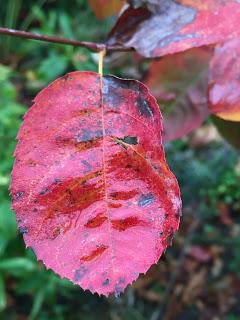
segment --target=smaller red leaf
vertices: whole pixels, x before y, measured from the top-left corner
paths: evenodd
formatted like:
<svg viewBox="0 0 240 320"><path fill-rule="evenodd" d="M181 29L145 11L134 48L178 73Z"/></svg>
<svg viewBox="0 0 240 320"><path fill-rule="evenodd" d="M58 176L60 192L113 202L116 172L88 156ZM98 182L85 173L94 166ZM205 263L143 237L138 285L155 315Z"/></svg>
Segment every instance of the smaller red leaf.
<svg viewBox="0 0 240 320"><path fill-rule="evenodd" d="M235 121L240 121L240 38L237 38L226 42L222 45L218 46L215 50L215 52L210 64L209 81L209 102L210 110L218 116L226 120Z"/></svg>
<svg viewBox="0 0 240 320"><path fill-rule="evenodd" d="M240 10L240 3L236 0L207 0L203 1L197 0L152 0L148 1L142 0L137 0L133 1L129 0L128 2L133 5L142 5L142 7L130 7L125 10L116 23L109 35L108 44L135 48L141 54L146 57L158 57L187 50L194 47L198 47L206 45L215 44L240 35L240 26L239 22Z"/></svg>
<svg viewBox="0 0 240 320"><path fill-rule="evenodd" d="M209 114L207 103L207 74L206 72L211 55L211 50L208 48L195 48L182 53L166 56L157 61L153 61L150 65L147 77L145 82L159 101L163 115L163 137L164 141L168 141L177 139L187 134L197 127L199 127Z"/></svg>

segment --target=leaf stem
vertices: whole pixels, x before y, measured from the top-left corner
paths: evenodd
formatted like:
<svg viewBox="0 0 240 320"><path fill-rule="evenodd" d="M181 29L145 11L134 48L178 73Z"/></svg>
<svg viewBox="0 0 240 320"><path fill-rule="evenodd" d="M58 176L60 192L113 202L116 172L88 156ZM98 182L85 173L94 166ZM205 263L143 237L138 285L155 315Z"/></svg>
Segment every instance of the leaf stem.
<svg viewBox="0 0 240 320"><path fill-rule="evenodd" d="M43 35L24 31L0 27L0 34L17 37L35 40L43 41L68 45L84 47L95 52L100 52L104 50L113 51L123 51L123 52L135 50L133 48L129 47L119 46L109 45L102 43L98 43L85 41L81 41L60 37Z"/></svg>
<svg viewBox="0 0 240 320"><path fill-rule="evenodd" d="M106 51L104 48L103 50L99 52L99 61L98 68L98 72L100 75L101 77L103 74L103 63L106 52Z"/></svg>

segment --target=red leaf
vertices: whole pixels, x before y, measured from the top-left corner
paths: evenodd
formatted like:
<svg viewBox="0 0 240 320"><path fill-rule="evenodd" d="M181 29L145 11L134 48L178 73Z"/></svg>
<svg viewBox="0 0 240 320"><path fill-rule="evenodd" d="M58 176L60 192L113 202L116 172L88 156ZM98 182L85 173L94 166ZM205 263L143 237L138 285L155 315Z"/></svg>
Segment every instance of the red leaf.
<svg viewBox="0 0 240 320"><path fill-rule="evenodd" d="M18 135L18 143L15 153L16 158L12 174L11 192L13 209L17 212L18 225L23 232L26 245L32 247L39 259L61 276L69 279L83 288L105 295L114 292L118 295L130 283L137 278L139 273L145 273L152 264L156 263L167 246L178 227L181 203L177 181L167 166L161 141L161 117L158 106L146 87L138 81L124 80L111 76L104 76L91 72L73 72L55 81L38 95L33 106L25 116L24 123Z"/></svg>
<svg viewBox="0 0 240 320"><path fill-rule="evenodd" d="M167 56L155 61L150 64L148 74L145 82L150 89L157 98L162 107L163 119L163 141L169 141L177 139L187 134L197 127L199 127L209 114L207 103L207 75L206 71L208 67L208 63L211 57L211 50L204 48L195 48L185 52Z"/></svg>
<svg viewBox="0 0 240 320"><path fill-rule="evenodd" d="M210 65L209 82L209 102L211 111L216 114L220 117L226 120L236 121L240 121L240 57L240 38L236 38L227 42L220 46L215 49L215 53Z"/></svg>
<svg viewBox="0 0 240 320"><path fill-rule="evenodd" d="M117 15L125 3L127 1L123 0L88 0L89 5L98 19L104 19L110 16Z"/></svg>
<svg viewBox="0 0 240 320"><path fill-rule="evenodd" d="M197 0L163 0L155 1L136 1L141 4L148 3L148 8L144 7L136 8L130 7L121 15L109 36L108 44L113 45L121 45L127 47L133 47L144 56L149 57L157 57L186 50L190 48L217 43L234 37L240 34L240 26L239 22L240 12L240 3L236 0L207 0L203 1Z"/></svg>

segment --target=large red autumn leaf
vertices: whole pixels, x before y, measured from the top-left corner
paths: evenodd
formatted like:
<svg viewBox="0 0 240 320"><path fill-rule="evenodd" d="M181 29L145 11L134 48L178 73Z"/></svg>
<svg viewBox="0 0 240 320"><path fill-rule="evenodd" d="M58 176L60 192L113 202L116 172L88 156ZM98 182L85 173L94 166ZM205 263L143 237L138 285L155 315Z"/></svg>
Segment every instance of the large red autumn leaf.
<svg viewBox="0 0 240 320"><path fill-rule="evenodd" d="M118 294L141 273L145 273L152 264L157 262L178 227L181 203L177 182L166 163L161 138L161 117L157 103L143 84L137 81L120 79L112 76L104 76L91 72L73 72L55 81L37 96L33 106L25 116L24 123L18 135L18 143L15 153L16 158L12 174L11 192L13 208L16 212L18 225L23 234L26 245L32 247L39 259L61 276L69 279L83 288L105 295L114 292Z"/></svg>
<svg viewBox="0 0 240 320"><path fill-rule="evenodd" d="M94 13L98 19L104 19L110 16L116 15L121 9L125 3L125 0L88 0L88 2Z"/></svg>
<svg viewBox="0 0 240 320"><path fill-rule="evenodd" d="M147 76L145 82L152 92L157 98L161 106L161 110L163 114L163 141L169 141L177 139L187 134L197 127L199 127L209 114L207 103L207 74L208 64L212 54L212 50L207 48L194 48L185 52L167 56L154 61L150 64Z"/></svg>
<svg viewBox="0 0 240 320"><path fill-rule="evenodd" d="M142 55L148 57L157 57L186 50L190 48L217 43L236 36L240 34L240 26L239 22L240 16L240 3L236 0L207 0L203 1L197 0L161 0L157 1L153 0L147 1L141 0L129 1L130 4L141 4L146 6L138 7L131 6L124 11L113 28L109 35L108 44L113 45L121 45L125 47L133 47Z"/></svg>
<svg viewBox="0 0 240 320"><path fill-rule="evenodd" d="M226 120L236 121L240 121L240 38L236 38L227 42L220 46L215 49L215 53L212 60L211 60L209 76L209 102L210 110L217 115L222 118Z"/></svg>

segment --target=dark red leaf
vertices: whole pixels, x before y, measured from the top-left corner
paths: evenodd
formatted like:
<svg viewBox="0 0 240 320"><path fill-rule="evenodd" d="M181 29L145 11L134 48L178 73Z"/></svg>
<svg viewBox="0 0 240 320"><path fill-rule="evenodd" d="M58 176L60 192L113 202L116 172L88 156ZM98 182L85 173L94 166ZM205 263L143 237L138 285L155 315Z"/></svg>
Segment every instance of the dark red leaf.
<svg viewBox="0 0 240 320"><path fill-rule="evenodd" d="M209 114L207 103L207 75L208 63L212 55L211 50L204 48L195 48L185 52L167 56L162 58L158 61L154 61L150 64L148 74L145 82L150 89L157 98L161 106L161 110L163 114L163 141L169 141L177 139L187 134L197 127L199 127Z"/></svg>
<svg viewBox="0 0 240 320"><path fill-rule="evenodd" d="M121 9L125 3L127 1L123 0L88 0L88 2L91 8L98 19L104 19L110 16L116 15Z"/></svg>
<svg viewBox="0 0 240 320"><path fill-rule="evenodd" d="M215 53L210 65L209 80L209 103L211 111L216 114L220 117L226 120L236 121L240 121L240 38L236 38L227 42L220 46L215 49Z"/></svg>
<svg viewBox="0 0 240 320"><path fill-rule="evenodd" d="M55 81L37 96L32 107L25 117L24 123L19 133L11 184L12 205L17 214L18 227L25 229L24 238L26 245L32 247L39 259L61 276L69 279L83 288L105 295L114 292L118 294L141 273L145 273L152 264L157 262L178 228L181 203L177 182L166 163L161 138L161 117L157 103L143 84L137 81L120 79L112 76L104 76L91 72L73 72Z"/></svg>
<svg viewBox="0 0 240 320"><path fill-rule="evenodd" d="M131 7L124 11L109 35L108 45L121 45L127 47L133 47L144 56L149 57L157 57L186 50L190 48L217 43L234 37L240 34L240 26L239 22L240 12L240 3L236 0L208 0L204 1L196 0L160 0L158 1L153 0L149 1L136 1L141 4L147 3L148 7L135 8Z"/></svg>

